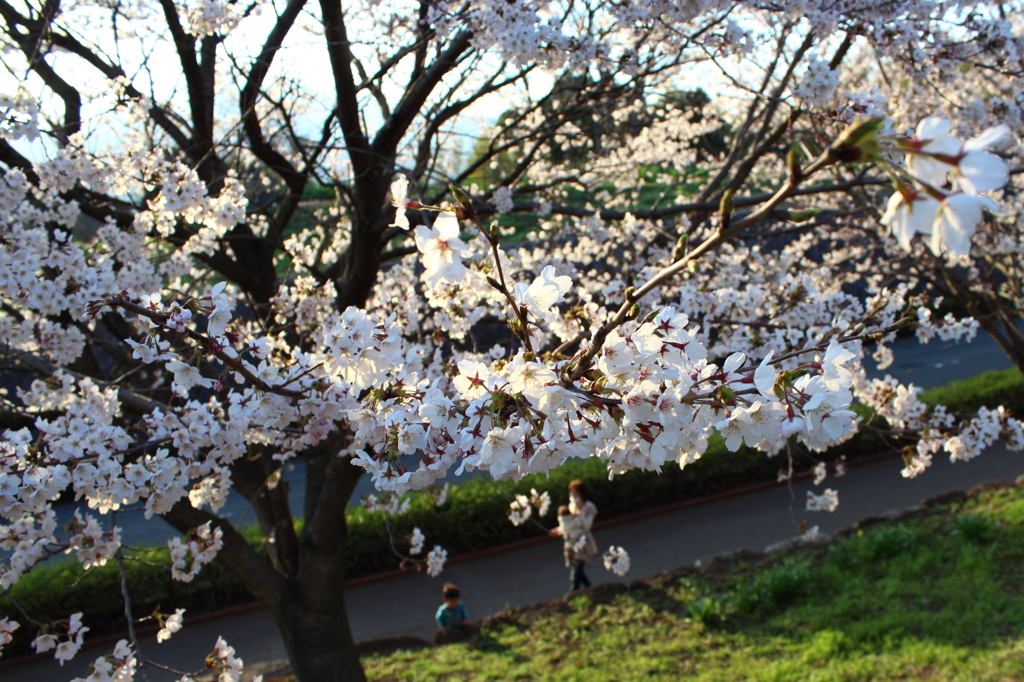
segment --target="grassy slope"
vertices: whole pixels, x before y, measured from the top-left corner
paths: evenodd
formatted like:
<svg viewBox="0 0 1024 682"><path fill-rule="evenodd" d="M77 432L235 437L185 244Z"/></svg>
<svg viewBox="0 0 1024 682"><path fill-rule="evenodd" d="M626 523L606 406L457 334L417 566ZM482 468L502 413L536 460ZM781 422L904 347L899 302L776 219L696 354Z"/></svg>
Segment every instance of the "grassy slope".
<svg viewBox="0 0 1024 682"><path fill-rule="evenodd" d="M591 605L585 598L574 600L572 613L547 616L528 624L499 624L469 643L364 660L370 680L723 680L1024 680L1024 597L1019 592L1024 555L1024 492L1015 489L993 493L919 517L865 529L822 550L810 550L746 567L718 580L693 575L657 588L630 591L609 605Z"/></svg>

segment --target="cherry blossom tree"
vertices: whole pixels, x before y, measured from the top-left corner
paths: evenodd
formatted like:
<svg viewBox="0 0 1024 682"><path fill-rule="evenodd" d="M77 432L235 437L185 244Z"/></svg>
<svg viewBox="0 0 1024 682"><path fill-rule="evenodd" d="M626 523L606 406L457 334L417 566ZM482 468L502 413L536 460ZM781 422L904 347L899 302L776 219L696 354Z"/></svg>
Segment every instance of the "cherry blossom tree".
<svg viewBox="0 0 1024 682"><path fill-rule="evenodd" d="M170 544L171 574L185 582L216 558L274 615L299 680L363 680L344 609L345 506L365 472L385 494L367 503L391 516L402 512L402 493L475 468L501 479L546 472L572 458L601 457L610 473L686 465L701 457L712 434L777 455L795 441L818 453L868 427L908 448L906 476L918 475L938 452L969 460L997 438L1024 447L1021 424L999 407L962 422L920 403L913 385L866 379L861 363L870 347L913 325L921 337L971 335L978 324L1016 342L1019 246L1011 174L1020 115L1019 7L981 3L954 8L932 2L632 3L411 2L345 7L339 2L80 4L0 0L9 91L0 128L3 224L0 246L0 367L8 391L0 397L0 546L11 553L0 574L4 590L48 557L69 552L87 567L125 560L115 514L134 506L182 531ZM24 618L0 621L0 644L18 627L39 628L35 647L68 661L82 644L88 615L43 624ZM160 662L132 636L93 664L92 680L127 680ZM250 500L269 549L265 559L218 512L232 487ZM397 554L437 575L448 554L417 530ZM972 301L975 319L931 321L937 291ZM306 468L304 508L291 509L280 473L293 462ZM52 504L67 489L93 510L58 529ZM221 639L210 658L223 680L237 679L243 665ZM480 325L508 321L514 340L481 349ZM512 501L510 520L521 523L551 503L538 495ZM525 243L503 240L513 214L525 214L535 227ZM161 642L181 630L183 613L157 614ZM611 547L603 558L610 571L628 571L628 548ZM808 510L834 510L839 498L830 488L808 498ZM320 207L303 200L313 187L334 193ZM872 408L886 423L858 419L855 400ZM713 97L695 95L696 82L717 85Z"/></svg>

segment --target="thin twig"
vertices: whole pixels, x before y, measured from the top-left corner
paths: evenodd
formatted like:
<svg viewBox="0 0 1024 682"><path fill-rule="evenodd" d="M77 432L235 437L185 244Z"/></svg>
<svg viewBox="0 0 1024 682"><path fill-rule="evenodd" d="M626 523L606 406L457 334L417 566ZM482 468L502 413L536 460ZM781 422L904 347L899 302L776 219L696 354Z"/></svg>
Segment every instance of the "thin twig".
<svg viewBox="0 0 1024 682"><path fill-rule="evenodd" d="M267 393L271 393L293 398L303 398L303 392L270 385L255 375L239 360L231 357L222 351L213 348L209 337L186 327L184 334L191 339L202 345L204 351L213 355L232 370L239 373L260 390ZM155 312L130 301L125 293L109 297L103 304L113 308L119 307L155 322L163 328L171 330L167 323L169 315ZM291 383L295 379L290 379L285 383Z"/></svg>
<svg viewBox="0 0 1024 682"><path fill-rule="evenodd" d="M124 565L124 560L121 548L119 546L114 556L116 561L121 578L121 588L124 605L124 611L127 622L129 638L134 648L139 662L138 669L144 681L148 682L149 678L146 672L147 661L141 650L135 628L135 623L132 611L130 595L128 589L128 577ZM112 512L109 519L111 533L115 530L116 513Z"/></svg>

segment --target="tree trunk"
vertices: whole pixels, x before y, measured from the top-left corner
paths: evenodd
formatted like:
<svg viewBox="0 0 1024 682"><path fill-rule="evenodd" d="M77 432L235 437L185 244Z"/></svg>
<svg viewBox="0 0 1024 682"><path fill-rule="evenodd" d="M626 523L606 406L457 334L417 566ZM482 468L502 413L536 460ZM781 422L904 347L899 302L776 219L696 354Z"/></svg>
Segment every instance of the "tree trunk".
<svg viewBox="0 0 1024 682"><path fill-rule="evenodd" d="M216 557L274 616L298 682L366 682L349 626L344 596L347 528L344 511L361 471L333 450L328 453L318 452L309 453L307 475L317 482L307 486L307 496L319 498L320 504L308 506L305 526L299 540L296 560L289 563L290 575L282 575L287 568L279 562L275 570L268 558L258 553L230 523L206 510L194 508L186 497L163 516L173 526L184 533L209 521L224 532L224 546Z"/></svg>
<svg viewBox="0 0 1024 682"><path fill-rule="evenodd" d="M361 667L348 621L342 585L344 581L340 578L325 584L316 579L305 585L300 578L290 580L288 592L276 617L297 682L365 682L366 678Z"/></svg>
<svg viewBox="0 0 1024 682"><path fill-rule="evenodd" d="M274 614L298 682L366 682L356 650L345 605L344 585L347 562L345 506L362 472L346 458L333 456L324 457L313 454L307 458L307 478L316 477L318 484L307 484L306 496L318 500L307 505L305 526L299 540L297 568L286 579L284 589L275 605Z"/></svg>
<svg viewBox="0 0 1024 682"><path fill-rule="evenodd" d="M1014 365L1020 374L1024 377L1024 333L1018 325L1017 315L999 315L999 317L981 320L981 326L993 339Z"/></svg>

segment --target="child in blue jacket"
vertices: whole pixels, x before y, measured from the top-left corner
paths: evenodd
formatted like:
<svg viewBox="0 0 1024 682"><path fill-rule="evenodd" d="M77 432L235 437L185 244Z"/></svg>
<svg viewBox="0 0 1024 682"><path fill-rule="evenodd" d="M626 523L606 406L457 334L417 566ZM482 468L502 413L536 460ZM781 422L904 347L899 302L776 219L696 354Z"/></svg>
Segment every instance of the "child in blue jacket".
<svg viewBox="0 0 1024 682"><path fill-rule="evenodd" d="M460 599L461 596L458 587L450 583L446 583L443 587L442 593L444 602L436 611L435 619L438 626L443 629L449 629L462 626L468 618L467 613Z"/></svg>

